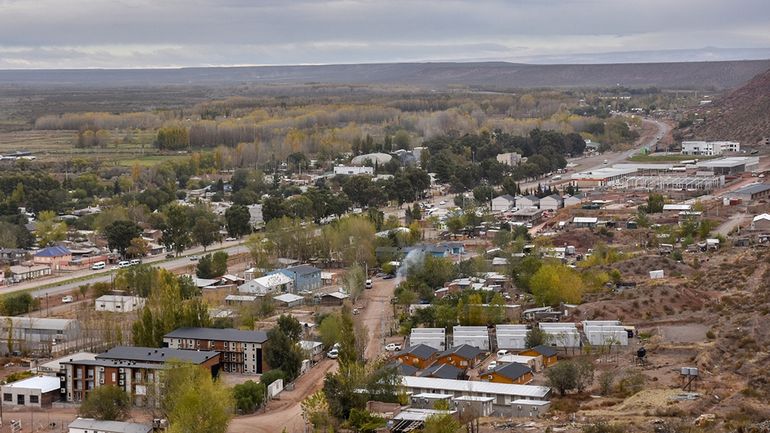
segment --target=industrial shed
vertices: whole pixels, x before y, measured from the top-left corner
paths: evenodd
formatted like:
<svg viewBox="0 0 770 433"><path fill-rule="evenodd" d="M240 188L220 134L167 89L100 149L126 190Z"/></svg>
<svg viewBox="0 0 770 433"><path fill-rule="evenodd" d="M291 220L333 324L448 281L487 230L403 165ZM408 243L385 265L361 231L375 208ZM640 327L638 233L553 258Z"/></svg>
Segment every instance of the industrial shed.
<svg viewBox="0 0 770 433"><path fill-rule="evenodd" d="M528 331L527 325L496 325L496 337L498 349L510 349L517 350L526 348L526 335Z"/></svg>
<svg viewBox="0 0 770 433"><path fill-rule="evenodd" d="M541 323L538 325L548 336L548 344L552 346L563 348L575 348L580 347L581 339L580 335L574 323Z"/></svg>
<svg viewBox="0 0 770 433"><path fill-rule="evenodd" d="M487 326L453 326L453 347L464 345L468 345L479 348L481 350L486 352L490 351L490 345L489 332Z"/></svg>
<svg viewBox="0 0 770 433"><path fill-rule="evenodd" d="M583 330L587 340L592 346L608 346L615 345L628 346L628 331L623 327L619 321L583 321Z"/></svg>
<svg viewBox="0 0 770 433"><path fill-rule="evenodd" d="M444 350L446 347L446 337L444 328L413 328L410 335L409 344L412 346L423 344L438 350Z"/></svg>

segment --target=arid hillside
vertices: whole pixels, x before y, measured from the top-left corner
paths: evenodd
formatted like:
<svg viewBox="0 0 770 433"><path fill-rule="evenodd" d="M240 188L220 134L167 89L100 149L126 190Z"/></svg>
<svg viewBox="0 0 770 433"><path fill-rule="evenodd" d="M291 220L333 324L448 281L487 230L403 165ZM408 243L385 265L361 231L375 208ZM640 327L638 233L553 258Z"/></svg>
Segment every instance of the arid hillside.
<svg viewBox="0 0 770 433"><path fill-rule="evenodd" d="M708 105L698 109L695 116L706 120L702 123L697 123L687 130L683 131L684 136L700 139L725 139L736 140L746 144L755 144L764 138L770 137L770 69L756 76L747 83L734 91Z"/></svg>

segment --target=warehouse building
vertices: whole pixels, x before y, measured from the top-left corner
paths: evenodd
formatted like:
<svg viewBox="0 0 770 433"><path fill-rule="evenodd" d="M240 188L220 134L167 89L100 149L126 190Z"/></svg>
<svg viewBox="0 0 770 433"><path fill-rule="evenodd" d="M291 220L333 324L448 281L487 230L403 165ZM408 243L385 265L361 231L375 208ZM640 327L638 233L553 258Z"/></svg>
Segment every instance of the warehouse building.
<svg viewBox="0 0 770 433"><path fill-rule="evenodd" d="M410 346L415 346L421 344L429 346L437 350L445 350L446 346L446 337L444 328L412 328L409 341Z"/></svg>
<svg viewBox="0 0 770 433"><path fill-rule="evenodd" d="M496 325L496 340L498 349L502 349L517 350L526 348L526 337L528 330L526 325Z"/></svg>

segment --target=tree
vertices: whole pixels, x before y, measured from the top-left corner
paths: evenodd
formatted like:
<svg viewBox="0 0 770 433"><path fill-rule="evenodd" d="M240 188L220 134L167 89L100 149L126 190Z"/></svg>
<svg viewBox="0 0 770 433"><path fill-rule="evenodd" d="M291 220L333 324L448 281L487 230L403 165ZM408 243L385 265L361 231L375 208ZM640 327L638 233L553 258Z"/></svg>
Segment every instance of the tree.
<svg viewBox="0 0 770 433"><path fill-rule="evenodd" d="M257 408L263 404L266 392L266 388L264 384L259 383L249 380L243 383L235 385L233 389L233 395L236 407L241 413L253 413Z"/></svg>
<svg viewBox="0 0 770 433"><path fill-rule="evenodd" d="M214 214L198 216L192 229L192 236L193 240L202 246L205 252L208 246L220 239L219 228L219 224L214 219Z"/></svg>
<svg viewBox="0 0 770 433"><path fill-rule="evenodd" d="M304 399L301 403L303 418L305 421L313 425L315 431L327 431L327 428L331 428L332 421L330 415L330 408L323 390L320 390Z"/></svg>
<svg viewBox="0 0 770 433"><path fill-rule="evenodd" d="M318 331L322 342L325 348L329 348L340 341L341 329L341 321L338 314L329 314L324 317L319 324Z"/></svg>
<svg viewBox="0 0 770 433"><path fill-rule="evenodd" d="M529 282L530 288L538 304L547 305L556 305L561 302L574 303L580 303L582 295L583 283L580 274L576 271L562 264L544 264L535 273Z"/></svg>
<svg viewBox="0 0 770 433"><path fill-rule="evenodd" d="M265 358L268 364L273 368L278 368L284 372L288 381L294 380L299 374L301 364L303 357L297 344L286 335L280 327L277 326L268 331L268 342L266 343Z"/></svg>
<svg viewBox="0 0 770 433"><path fill-rule="evenodd" d="M18 292L6 295L1 298L0 297L2 314L8 316L14 316L22 314L26 314L33 310L37 305L36 301L29 292Z"/></svg>
<svg viewBox="0 0 770 433"><path fill-rule="evenodd" d="M38 238L38 244L41 246L49 246L62 241L66 238L67 231L67 227L65 223L56 221L56 214L52 211L43 211L38 214L38 218L35 224L35 232Z"/></svg>
<svg viewBox="0 0 770 433"><path fill-rule="evenodd" d="M79 415L83 417L106 421L121 421L127 419L130 413L131 404L129 395L122 389L113 385L104 385L91 390L79 408Z"/></svg>
<svg viewBox="0 0 770 433"><path fill-rule="evenodd" d="M225 213L225 220L228 234L233 237L239 237L247 235L251 232L250 217L249 209L245 206L241 205L232 205Z"/></svg>
<svg viewBox="0 0 770 433"><path fill-rule="evenodd" d="M645 208L646 213L659 213L663 211L663 207L665 202L663 195L658 193L650 193L648 197L646 209Z"/></svg>
<svg viewBox="0 0 770 433"><path fill-rule="evenodd" d="M548 368L545 373L549 386L558 390L558 391L563 397L570 390L577 388L578 378L578 370L576 366L573 362L564 360L558 363L554 366Z"/></svg>
<svg viewBox="0 0 770 433"><path fill-rule="evenodd" d="M576 388L578 392L583 392L587 388L591 386L593 382L595 369L594 365L588 358L578 358L572 362L574 362L576 370Z"/></svg>
<svg viewBox="0 0 770 433"><path fill-rule="evenodd" d="M166 218L165 225L162 230L162 242L169 248L174 250L178 254L185 250L191 243L190 233L191 229L187 211L185 207L176 204L172 204L167 207L165 212Z"/></svg>
<svg viewBox="0 0 770 433"><path fill-rule="evenodd" d="M227 273L228 269L228 262L229 256L227 252L223 251L218 251L213 254L212 259L212 272L215 277L221 276Z"/></svg>
<svg viewBox="0 0 770 433"><path fill-rule="evenodd" d="M208 370L197 365L171 361L168 368L164 369L162 385L164 392L161 402L161 408L169 423L168 433L225 433L232 415L234 404L233 394L220 382L214 380Z"/></svg>
<svg viewBox="0 0 770 433"><path fill-rule="evenodd" d="M296 343L299 342L302 336L303 330L302 326L298 320L294 317L290 315L282 315L277 319L277 325L286 336L292 341Z"/></svg>
<svg viewBox="0 0 770 433"><path fill-rule="evenodd" d="M525 347L530 348L546 344L548 340L548 334L544 332L541 328L537 326L533 326L530 330L527 331L525 339Z"/></svg>
<svg viewBox="0 0 770 433"><path fill-rule="evenodd" d="M215 276L213 270L211 254L208 254L200 258L196 266L196 275L198 278L207 279L213 278Z"/></svg>
<svg viewBox="0 0 770 433"><path fill-rule="evenodd" d="M423 433L458 433L461 431L462 427L458 421L449 413L443 413L441 414L433 414L426 419L424 428L423 429Z"/></svg>
<svg viewBox="0 0 770 433"><path fill-rule="evenodd" d="M140 237L136 237L131 240L129 245L126 249L126 255L130 257L142 257L146 256L149 252L149 245L147 241Z"/></svg>

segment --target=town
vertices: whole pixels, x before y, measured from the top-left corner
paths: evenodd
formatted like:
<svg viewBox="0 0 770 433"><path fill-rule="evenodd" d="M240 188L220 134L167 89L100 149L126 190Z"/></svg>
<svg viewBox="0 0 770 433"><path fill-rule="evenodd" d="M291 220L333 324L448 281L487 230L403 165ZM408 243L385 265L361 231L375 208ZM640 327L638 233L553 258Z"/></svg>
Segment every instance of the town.
<svg viewBox="0 0 770 433"><path fill-rule="evenodd" d="M770 433L769 331L764 320L770 307L770 60L595 62L500 62L376 63L364 56L358 64L328 64L313 56L340 42L333 38L304 49L302 66L247 66L225 48L195 69L120 63L121 68L21 69L6 66L18 50L0 48L0 431L88 433L412 433L562 432L567 433ZM141 58L142 40L118 49ZM154 56L170 56L175 49L166 40ZM357 18L357 6L332 4ZM97 46L85 58L107 58ZM294 41L280 48L293 53Z"/></svg>

